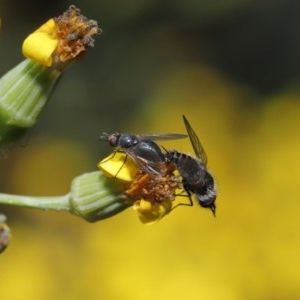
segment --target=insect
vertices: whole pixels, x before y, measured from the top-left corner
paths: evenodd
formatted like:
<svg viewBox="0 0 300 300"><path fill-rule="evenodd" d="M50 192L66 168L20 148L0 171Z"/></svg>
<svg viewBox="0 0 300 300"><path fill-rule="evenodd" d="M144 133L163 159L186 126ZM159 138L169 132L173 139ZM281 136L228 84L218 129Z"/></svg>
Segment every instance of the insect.
<svg viewBox="0 0 300 300"><path fill-rule="evenodd" d="M100 136L100 140L107 141L111 146L116 148L116 151L120 151L125 152L128 156L132 158L142 171L150 175L150 176L165 175L168 170L168 165L166 162L165 155L162 150L153 140L169 140L186 138L188 136L184 134L168 133L170 134L144 134L138 135L123 133L125 134L117 133L108 134L104 133Z"/></svg>
<svg viewBox="0 0 300 300"><path fill-rule="evenodd" d="M196 159L186 154L179 152L175 150L166 150L165 158L167 162L172 162L176 167L180 174L182 178L182 183L185 190L188 194L190 200L190 204L193 205L191 198L191 194L194 194L194 196L198 202L202 207L211 209L214 215L216 209L215 202L217 194L215 189L215 185L214 180L212 176L208 171L206 167L207 163L207 157L205 152L201 144L199 139L188 121L183 114L183 118L185 126L196 156Z"/></svg>

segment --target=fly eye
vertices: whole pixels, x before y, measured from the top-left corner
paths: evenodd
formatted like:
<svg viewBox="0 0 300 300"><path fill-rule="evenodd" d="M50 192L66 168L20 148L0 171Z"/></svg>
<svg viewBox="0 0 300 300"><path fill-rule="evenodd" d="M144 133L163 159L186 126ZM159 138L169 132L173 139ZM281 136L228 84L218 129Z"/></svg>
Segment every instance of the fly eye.
<svg viewBox="0 0 300 300"><path fill-rule="evenodd" d="M108 140L109 141L109 145L113 147L116 147L118 144L119 136L114 134L110 136Z"/></svg>

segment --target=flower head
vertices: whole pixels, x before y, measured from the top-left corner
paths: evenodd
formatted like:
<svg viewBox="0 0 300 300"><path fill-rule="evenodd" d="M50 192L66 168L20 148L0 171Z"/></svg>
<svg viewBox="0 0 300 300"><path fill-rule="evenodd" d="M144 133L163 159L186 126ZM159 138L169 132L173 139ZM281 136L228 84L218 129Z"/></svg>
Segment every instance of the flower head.
<svg viewBox="0 0 300 300"><path fill-rule="evenodd" d="M6 225L5 220L6 222L6 217L2 214L0 214L0 254L5 250L9 243L10 237L10 230L8 226Z"/></svg>
<svg viewBox="0 0 300 300"><path fill-rule="evenodd" d="M112 216L124 210L130 206L132 206L132 201L126 197L123 192L124 186L122 182L114 180L105 176L101 171L94 171L96 172L87 173L77 177L72 182L71 191L69 197L70 211L71 213L81 217L89 222L95 222Z"/></svg>
<svg viewBox="0 0 300 300"><path fill-rule="evenodd" d="M124 187L124 193L128 198L132 200L134 210L137 211L139 218L142 223L150 225L158 221L171 211L177 190L181 188L181 180L179 176L174 174L175 169L173 164L166 164L166 173L162 175L153 176L140 170L134 162L123 152L114 152L113 154L101 161L98 165L99 169L103 171L107 176L116 178L127 183Z"/></svg>
<svg viewBox="0 0 300 300"><path fill-rule="evenodd" d="M27 58L0 78L0 146L17 139L27 131L27 129L35 125L40 115L49 99L65 68L70 62L79 57L91 47L94 45L93 35L101 33L96 21L90 20L80 14L80 10L74 6L70 6L68 10L60 16L49 20L28 36L24 42L22 47L23 53Z"/></svg>
<svg viewBox="0 0 300 300"><path fill-rule="evenodd" d="M60 16L49 20L26 38L22 48L23 55L38 62L43 65L50 67L50 66L61 69L67 63L80 56L90 48L94 46L94 42L93 35L101 33L101 29L98 26L96 21L88 19L79 12L81 11L72 4L67 11Z"/></svg>

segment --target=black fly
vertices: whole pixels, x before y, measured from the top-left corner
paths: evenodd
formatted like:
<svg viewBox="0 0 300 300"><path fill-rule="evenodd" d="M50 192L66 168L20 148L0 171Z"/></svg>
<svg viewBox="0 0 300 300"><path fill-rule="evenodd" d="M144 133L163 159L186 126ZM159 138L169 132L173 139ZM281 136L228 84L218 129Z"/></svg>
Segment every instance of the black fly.
<svg viewBox="0 0 300 300"><path fill-rule="evenodd" d="M217 194L215 188L214 180L212 176L208 171L206 167L207 163L207 157L199 139L189 123L185 116L183 115L184 123L195 153L196 155L196 159L190 156L183 153L178 152L175 150L167 150L165 155L166 161L174 164L182 177L182 183L184 188L188 194L192 206L191 194L193 194L201 207L210 208L214 215L216 209L215 202Z"/></svg>
<svg viewBox="0 0 300 300"><path fill-rule="evenodd" d="M140 169L151 176L164 175L167 171L167 166L165 156L161 149L153 140L169 140L186 138L188 136L184 134L177 134L173 133L167 134L142 134L138 135L123 133L114 133L110 134L104 133L100 136L100 140L107 141L111 146L116 148L116 151L120 151L124 152L131 158L136 162Z"/></svg>

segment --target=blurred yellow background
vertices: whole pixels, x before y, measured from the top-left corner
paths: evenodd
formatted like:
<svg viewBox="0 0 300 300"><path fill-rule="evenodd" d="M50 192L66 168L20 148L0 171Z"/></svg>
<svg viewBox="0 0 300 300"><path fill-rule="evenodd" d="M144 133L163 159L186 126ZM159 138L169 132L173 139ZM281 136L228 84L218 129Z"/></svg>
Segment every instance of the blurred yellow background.
<svg viewBox="0 0 300 300"><path fill-rule="evenodd" d="M298 75L299 59L289 47L294 45L297 52L299 18L294 20L292 1L220 1L220 5L210 5L208 1L186 1L184 6L180 1L141 1L85 2L73 1L89 18L97 19L104 32L86 58L72 67L61 81L39 123L19 145L14 145L2 151L0 185L2 192L31 195L62 195L68 193L71 180L82 173L95 170L97 162L111 151L108 145L96 140L101 132L185 132L181 115L185 114L202 142L208 156L208 166L214 175L218 186L217 217L197 205L177 208L154 226L143 226L131 208L107 220L91 224L66 213L4 207L0 210L7 215L12 232L12 241L5 253L0 256L0 298L9 300L62 299L196 299L298 299L300 295L300 236L298 232L300 204L299 198L300 94ZM21 60L20 47L23 37L49 18L62 12L69 4L53 1L48 12L43 4L30 0L21 11L16 9L21 3L7 2L0 5L2 24L0 51L2 57L0 69L3 74ZM165 147L192 154L192 147L187 139L163 143Z"/></svg>

